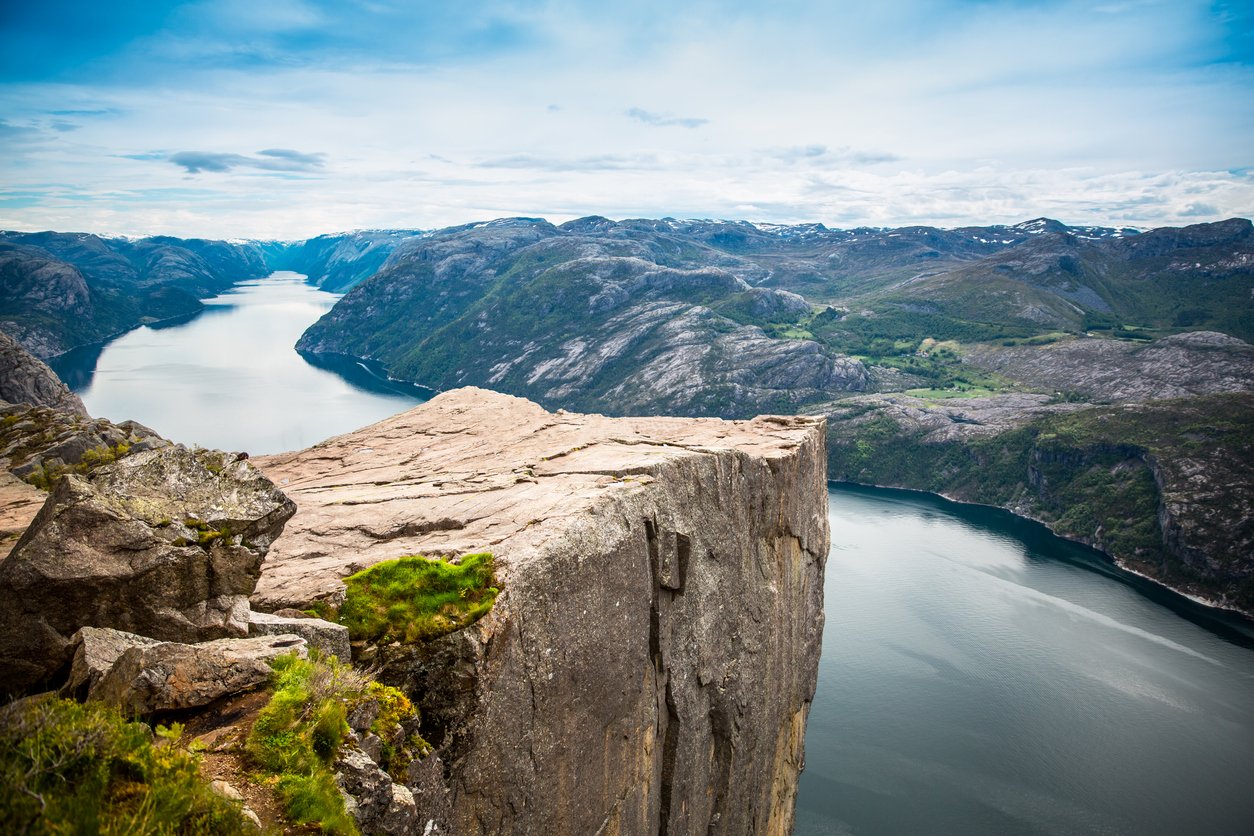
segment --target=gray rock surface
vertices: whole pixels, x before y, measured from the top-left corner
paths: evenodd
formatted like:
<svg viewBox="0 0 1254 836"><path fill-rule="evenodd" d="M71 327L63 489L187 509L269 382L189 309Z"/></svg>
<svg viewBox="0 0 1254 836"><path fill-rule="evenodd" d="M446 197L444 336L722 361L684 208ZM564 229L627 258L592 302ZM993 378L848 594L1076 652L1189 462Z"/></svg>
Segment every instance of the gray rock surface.
<svg viewBox="0 0 1254 836"><path fill-rule="evenodd" d="M1254 389L1254 347L1238 338L1215 332L1201 331L1171 335L1148 344L1108 339L1081 338L1038 347L980 345L966 349L966 362L1034 386L1057 391L1079 393L1087 397L1107 401L1129 401L1173 398Z"/></svg>
<svg viewBox="0 0 1254 836"><path fill-rule="evenodd" d="M421 832L418 809L412 792L403 785L395 783L364 750L351 743L341 749L334 766L337 782L346 802L346 807L364 833L404 836Z"/></svg>
<svg viewBox="0 0 1254 836"><path fill-rule="evenodd" d="M347 663L351 660L351 649L349 639L348 628L342 625L316 618L302 617L288 617L253 611L249 615L249 636L264 636L288 634L298 635L305 639L311 648L316 648L326 655L336 656L340 661Z"/></svg>
<svg viewBox="0 0 1254 836"><path fill-rule="evenodd" d="M157 712L188 709L208 705L216 700L261 686L268 681L272 672L270 662L280 656L295 653L304 658L307 654L305 641L295 634L241 639L221 639L194 644L168 642L135 646L125 650L93 690L91 698L120 707L124 713L147 716Z"/></svg>
<svg viewBox="0 0 1254 836"><path fill-rule="evenodd" d="M47 489L62 473L75 472L82 475L121 456L165 446L169 443L147 427L132 421L116 424L106 419L93 419L56 408L0 403L0 467L26 481Z"/></svg>
<svg viewBox="0 0 1254 836"><path fill-rule="evenodd" d="M141 647L161 644L158 640L123 631L106 628L83 627L71 639L72 662L69 678L62 689L62 693L78 698L94 696L100 682L124 653L133 647Z"/></svg>
<svg viewBox="0 0 1254 836"><path fill-rule="evenodd" d="M445 639L445 652L418 658L402 648L380 650L381 679L405 687L424 709L424 732L445 764L456 832L579 833L790 832L808 708L813 695L822 625L823 567L828 545L823 424L815 418L763 418L741 422L658 418L616 419L545 411L526 401L472 388L445 393L414 410L302 452L259 459L258 466L294 497L300 509L269 554L255 598L264 607L299 606L343 593L342 576L382 560L409 554L493 552L504 591L491 612L470 628Z"/></svg>
<svg viewBox="0 0 1254 836"><path fill-rule="evenodd" d="M0 330L0 400L15 404L24 404L49 407L73 414L84 419L89 417L84 405L45 363L28 352L16 340Z"/></svg>
<svg viewBox="0 0 1254 836"><path fill-rule="evenodd" d="M191 450L175 445L127 456L94 472L89 478L66 474L0 568L0 687L18 691L42 681L68 662L69 639L81 626L110 627L164 640L192 642L248 633L248 595L253 591L265 552L294 510L294 504L247 462L217 451Z"/></svg>

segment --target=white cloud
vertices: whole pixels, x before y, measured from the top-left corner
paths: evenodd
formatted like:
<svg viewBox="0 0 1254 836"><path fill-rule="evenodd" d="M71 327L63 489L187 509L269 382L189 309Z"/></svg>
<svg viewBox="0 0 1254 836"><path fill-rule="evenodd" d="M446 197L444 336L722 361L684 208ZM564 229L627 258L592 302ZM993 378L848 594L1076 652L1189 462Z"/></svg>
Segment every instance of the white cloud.
<svg viewBox="0 0 1254 836"><path fill-rule="evenodd" d="M1250 100L1254 76L1246 62L1212 60L1224 25L1194 0L1095 16L1092 3L979 5L937 16L937 4L896 0L834 12L784 1L776 13L751 4L712 17L659 4L609 10L552 2L525 16L514 7L487 7L461 36L470 50L480 37L509 44L450 62L412 59L381 44L383 58L341 53L323 69L310 69L309 55L253 67L276 47L266 40L241 63L187 64L136 82L0 85L0 107L25 140L0 152L0 178L11 191L47 197L0 205L0 226L148 233L295 237L360 226L433 227L502 215L717 216L777 221L823 221L833 225L1003 222L1050 214L1069 222L1153 225L1252 213L1254 184L1236 171L1248 166L1254 113L1233 103ZM294 2L258 12L239 28L249 33L318 31L325 12ZM76 131L53 130L52 111L99 113L71 118ZM203 54L232 54L229 39L204 44Z"/></svg>

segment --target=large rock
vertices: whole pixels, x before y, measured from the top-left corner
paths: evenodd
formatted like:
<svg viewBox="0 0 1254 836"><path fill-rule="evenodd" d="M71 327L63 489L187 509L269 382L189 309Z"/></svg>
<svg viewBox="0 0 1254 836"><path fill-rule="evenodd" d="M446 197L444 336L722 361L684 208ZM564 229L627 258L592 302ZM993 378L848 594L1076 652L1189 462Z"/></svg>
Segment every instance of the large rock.
<svg viewBox="0 0 1254 836"><path fill-rule="evenodd" d="M62 690L64 694L81 698L94 696L98 685L124 653L132 648L161 644L159 640L147 638L133 633L107 628L84 627L71 638L72 661L69 677Z"/></svg>
<svg viewBox="0 0 1254 836"><path fill-rule="evenodd" d="M423 735L439 748L458 832L575 833L789 833L808 709L814 692L822 626L823 567L828 547L823 421L772 417L740 422L656 418L622 419L548 412L527 401L472 388L446 392L414 410L304 451L261 459L257 465L296 499L300 509L268 557L253 601L268 610L343 596L345 574L401 555L492 551L504 591L487 617L429 649L396 647L377 650L382 680L406 687L423 707Z"/></svg>
<svg viewBox="0 0 1254 836"><path fill-rule="evenodd" d="M16 692L43 682L66 663L70 637L83 626L109 627L163 640L191 642L248 634L248 595L253 591L265 552L295 509L291 501L246 461L218 452L172 446L131 455L96 471L89 479L69 474L59 481L48 501L0 568L0 688Z"/></svg>
<svg viewBox="0 0 1254 836"><path fill-rule="evenodd" d="M44 362L28 352L16 340L0 330L0 400L15 404L22 403L38 406L46 406L87 418L88 414L83 404Z"/></svg>
<svg viewBox="0 0 1254 836"><path fill-rule="evenodd" d="M393 782L391 776L381 769L369 755L355 745L351 744L342 749L334 765L337 783L345 799L347 809L364 833L404 836L420 832L419 811L413 795L407 787Z"/></svg>
<svg viewBox="0 0 1254 836"><path fill-rule="evenodd" d="M157 712L188 709L208 705L216 700L261 686L269 680L272 672L270 662L282 655L295 653L303 658L307 655L306 642L295 634L244 639L222 639L195 644L165 643L133 646L122 653L91 693L92 698L118 706L126 713L146 716Z"/></svg>
<svg viewBox="0 0 1254 836"><path fill-rule="evenodd" d="M311 648L316 648L325 655L335 657L347 664L352 656L348 630L345 626L317 618L288 617L254 611L250 613L249 636L268 636L288 634L298 635L305 639Z"/></svg>

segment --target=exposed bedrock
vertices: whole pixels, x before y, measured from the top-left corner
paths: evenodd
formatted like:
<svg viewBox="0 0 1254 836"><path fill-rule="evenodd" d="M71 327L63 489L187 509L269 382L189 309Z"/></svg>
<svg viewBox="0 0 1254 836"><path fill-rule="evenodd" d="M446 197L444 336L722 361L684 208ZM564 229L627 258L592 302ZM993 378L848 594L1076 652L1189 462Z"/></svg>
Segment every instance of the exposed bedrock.
<svg viewBox="0 0 1254 836"><path fill-rule="evenodd" d="M246 461L231 454L169 445L126 456L87 475L64 474L9 556L0 562L0 692L18 692L47 681L69 661L71 637L82 627L108 627L166 641L195 642L248 634L250 596L266 550L294 509L292 503Z"/></svg>
<svg viewBox="0 0 1254 836"><path fill-rule="evenodd" d="M475 389L447 392L414 410L306 450L257 460L261 470L293 498L299 509L269 553L252 603L260 610L302 605L343 595L342 577L369 564L408 554L494 553L503 592L488 617L422 650L393 646L377 650L381 678L406 687L424 706L424 733L437 747L452 802L454 830L466 833L790 833L808 709L814 692L822 626L823 567L828 546L823 421L802 416L733 422L712 419L612 418L547 412L528 401Z"/></svg>

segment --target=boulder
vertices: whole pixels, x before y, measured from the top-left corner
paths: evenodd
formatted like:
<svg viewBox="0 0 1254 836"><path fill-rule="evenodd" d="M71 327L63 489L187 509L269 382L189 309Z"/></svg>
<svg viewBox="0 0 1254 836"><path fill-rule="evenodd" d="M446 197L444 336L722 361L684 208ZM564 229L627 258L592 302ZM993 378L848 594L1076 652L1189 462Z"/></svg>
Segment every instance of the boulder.
<svg viewBox="0 0 1254 836"><path fill-rule="evenodd" d="M93 698L118 706L125 712L146 716L158 712L199 707L265 684L271 675L270 662L279 656L294 652L303 657L308 653L305 640L293 634L269 637L238 639L221 639L198 644L164 643L131 647L123 653L93 691Z"/></svg>
<svg viewBox="0 0 1254 836"><path fill-rule="evenodd" d="M291 617L254 611L250 615L249 636L264 636L286 634L295 634L305 639L311 648L316 648L325 655L337 657L341 661L347 663L351 660L351 651L347 627L317 618L309 617Z"/></svg>
<svg viewBox="0 0 1254 836"><path fill-rule="evenodd" d="M62 693L68 696L90 698L101 680L112 668L118 659L130 648L160 644L158 640L123 631L106 628L83 627L71 639L72 662L68 681L63 685Z"/></svg>
<svg viewBox="0 0 1254 836"><path fill-rule="evenodd" d="M401 784L394 783L391 777L364 751L351 742L341 752L334 766L337 783L345 798L346 808L364 833L378 833L396 836L420 832L418 807L410 790Z"/></svg>
<svg viewBox="0 0 1254 836"><path fill-rule="evenodd" d="M130 455L95 471L89 478L68 473L59 480L49 499L0 568L0 690L20 692L46 681L69 661L70 637L84 626L114 628L166 641L195 642L248 634L248 596L254 589L265 552L296 508L291 501L245 460L227 454L172 445Z"/></svg>

